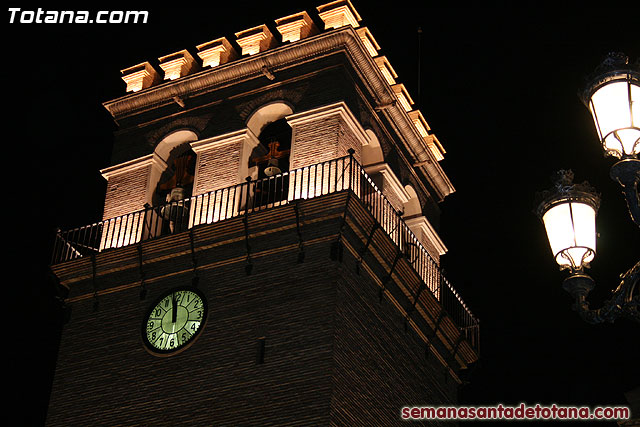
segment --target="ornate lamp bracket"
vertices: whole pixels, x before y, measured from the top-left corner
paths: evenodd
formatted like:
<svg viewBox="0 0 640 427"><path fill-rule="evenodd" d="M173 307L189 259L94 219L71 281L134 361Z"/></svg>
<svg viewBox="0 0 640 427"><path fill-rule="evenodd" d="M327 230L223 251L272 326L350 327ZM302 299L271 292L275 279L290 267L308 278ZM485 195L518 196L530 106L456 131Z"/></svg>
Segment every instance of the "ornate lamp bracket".
<svg viewBox="0 0 640 427"><path fill-rule="evenodd" d="M640 314L639 310L640 300L636 292L637 287L640 279L640 261L635 266L621 276L621 280L620 284L614 292L611 298L605 302L601 308L595 309L590 309L589 304L586 299L590 291L595 287L595 283L591 277L583 273L574 273L564 281L563 288L574 298L575 302L573 308L585 322L593 324L606 323L612 323L618 318L623 317L640 323Z"/></svg>
<svg viewBox="0 0 640 427"><path fill-rule="evenodd" d="M635 224L640 227L640 199L638 189L638 185L640 181L640 160L630 156L615 163L610 170L610 177L621 185L627 204L630 215Z"/></svg>

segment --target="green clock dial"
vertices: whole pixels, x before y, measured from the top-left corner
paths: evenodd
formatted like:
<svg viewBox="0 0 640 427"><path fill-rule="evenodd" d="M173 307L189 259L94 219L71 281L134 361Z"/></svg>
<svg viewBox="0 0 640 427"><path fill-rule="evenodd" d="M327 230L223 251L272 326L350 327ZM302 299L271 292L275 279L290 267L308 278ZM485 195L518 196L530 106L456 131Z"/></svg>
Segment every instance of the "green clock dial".
<svg viewBox="0 0 640 427"><path fill-rule="evenodd" d="M207 313L207 305L206 300L202 292L194 288L178 288L170 291L162 295L152 307L145 319L142 332L144 343L151 352L164 355L183 350L191 344L202 330L206 321Z"/></svg>

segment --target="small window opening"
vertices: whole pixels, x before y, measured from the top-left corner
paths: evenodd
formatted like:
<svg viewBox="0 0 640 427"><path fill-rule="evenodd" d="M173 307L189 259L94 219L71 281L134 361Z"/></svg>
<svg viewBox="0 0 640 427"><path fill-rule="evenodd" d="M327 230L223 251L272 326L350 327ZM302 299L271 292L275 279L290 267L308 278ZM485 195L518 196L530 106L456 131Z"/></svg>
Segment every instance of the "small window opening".
<svg viewBox="0 0 640 427"><path fill-rule="evenodd" d="M265 337L260 337L262 338L258 338L257 353L257 364L264 364L265 358Z"/></svg>

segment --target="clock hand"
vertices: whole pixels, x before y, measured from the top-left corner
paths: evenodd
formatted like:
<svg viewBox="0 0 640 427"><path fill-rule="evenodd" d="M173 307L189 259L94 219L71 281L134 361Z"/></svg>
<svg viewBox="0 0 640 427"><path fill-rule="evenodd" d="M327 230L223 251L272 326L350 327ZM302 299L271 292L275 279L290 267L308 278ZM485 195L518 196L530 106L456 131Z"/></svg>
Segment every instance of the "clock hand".
<svg viewBox="0 0 640 427"><path fill-rule="evenodd" d="M172 323L176 324L177 312L177 305L176 296L174 292L172 299Z"/></svg>

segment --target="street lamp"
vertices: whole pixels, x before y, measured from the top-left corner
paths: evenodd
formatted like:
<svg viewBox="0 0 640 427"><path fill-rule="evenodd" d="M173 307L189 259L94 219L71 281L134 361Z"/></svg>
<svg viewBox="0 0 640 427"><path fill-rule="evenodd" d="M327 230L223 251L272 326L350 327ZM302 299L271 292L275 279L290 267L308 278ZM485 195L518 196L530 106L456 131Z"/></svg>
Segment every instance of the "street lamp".
<svg viewBox="0 0 640 427"><path fill-rule="evenodd" d="M561 269L570 269L572 273L583 271L595 257L596 249L596 237L595 220L601 197L587 183L579 184L574 184L572 171L563 171L558 172L553 190L543 193L543 198L540 202L538 214L543 221L553 255Z"/></svg>
<svg viewBox="0 0 640 427"><path fill-rule="evenodd" d="M569 171L559 171L551 190L540 193L536 212L544 225L552 252L561 269L570 269L570 274L562 286L575 300L574 308L584 320L590 323L612 322L619 317L625 317L640 322L640 299L636 291L640 284L640 262L621 276L622 280L610 299L599 309L591 310L585 299L596 284L594 280L584 272L596 255L596 235L595 220L601 198L588 183L573 184L573 173ZM610 176L621 184L633 222L640 226L640 205L638 197L638 183L640 179L640 161L637 157L640 151L640 71L637 65L634 69L628 68L628 59L622 54L610 54L597 70L589 85L582 95L583 100L591 112L602 144L606 154L616 156L619 160L611 167Z"/></svg>
<svg viewBox="0 0 640 427"><path fill-rule="evenodd" d="M591 112L598 135L606 155L610 155L620 159L611 167L610 176L622 186L629 210L633 221L640 227L640 206L638 192L638 182L640 178L640 161L637 157L640 152L640 60L633 66L629 65L628 57L620 53L611 53L594 72L586 88L581 95L582 100Z"/></svg>

